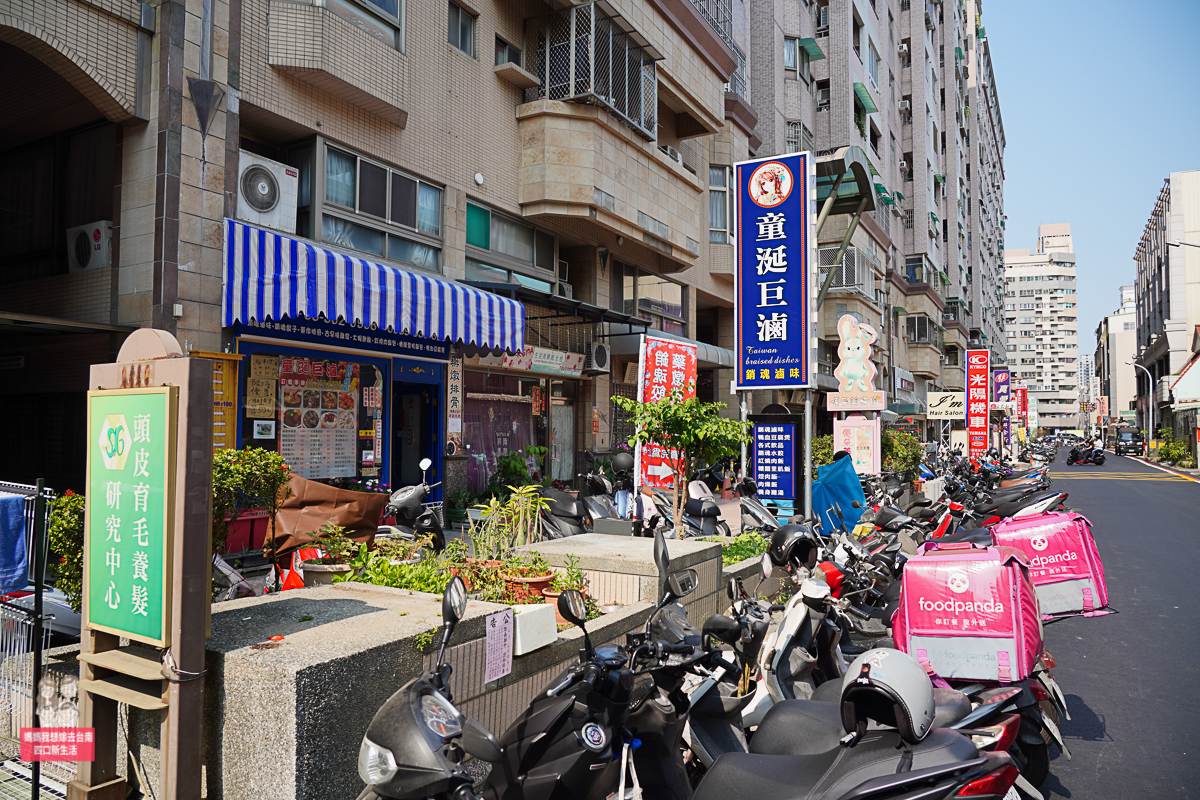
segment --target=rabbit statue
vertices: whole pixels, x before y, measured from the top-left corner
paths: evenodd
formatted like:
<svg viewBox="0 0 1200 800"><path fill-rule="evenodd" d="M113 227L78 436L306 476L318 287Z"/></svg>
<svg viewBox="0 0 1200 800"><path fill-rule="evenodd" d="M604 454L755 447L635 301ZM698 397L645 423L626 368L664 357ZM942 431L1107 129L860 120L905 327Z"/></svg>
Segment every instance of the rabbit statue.
<svg viewBox="0 0 1200 800"><path fill-rule="evenodd" d="M838 350L840 362L833 374L839 379L839 392L875 392L874 381L876 375L876 368L870 359L873 344L877 339L877 333L870 325L858 322L853 315L845 314L838 320L838 330L841 340Z"/></svg>

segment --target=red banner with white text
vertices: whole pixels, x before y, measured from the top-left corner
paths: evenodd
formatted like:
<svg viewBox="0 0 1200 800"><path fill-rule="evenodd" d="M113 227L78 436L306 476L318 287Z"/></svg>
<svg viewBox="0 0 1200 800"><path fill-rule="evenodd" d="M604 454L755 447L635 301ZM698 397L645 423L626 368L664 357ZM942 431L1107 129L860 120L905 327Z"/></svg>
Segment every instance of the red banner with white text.
<svg viewBox="0 0 1200 800"><path fill-rule="evenodd" d="M695 346L682 341L645 335L640 351L638 397L639 402L653 402L670 397L678 392L683 400L695 397L697 377L697 352ZM657 445L647 444L637 448L635 469L638 484L664 488L672 487L673 473L670 464L679 454Z"/></svg>

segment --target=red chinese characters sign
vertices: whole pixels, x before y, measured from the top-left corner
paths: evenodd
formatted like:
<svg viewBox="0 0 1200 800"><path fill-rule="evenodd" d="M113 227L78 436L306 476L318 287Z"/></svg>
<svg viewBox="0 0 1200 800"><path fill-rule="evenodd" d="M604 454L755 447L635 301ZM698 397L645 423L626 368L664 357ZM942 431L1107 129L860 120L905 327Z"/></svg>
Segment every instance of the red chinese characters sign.
<svg viewBox="0 0 1200 800"><path fill-rule="evenodd" d="M696 396L697 366L697 355L695 346L681 341L648 335L643 338L639 367L638 402L653 402L667 398L678 392L684 400ZM669 462L678 455L661 446L646 444L638 447L636 455L638 484L664 488L672 486L672 470Z"/></svg>
<svg viewBox="0 0 1200 800"><path fill-rule="evenodd" d="M974 459L982 457L987 450L989 409L989 390L991 382L990 361L990 350L969 350L967 354L967 422L969 445L969 458Z"/></svg>
<svg viewBox="0 0 1200 800"><path fill-rule="evenodd" d="M1022 428L1028 426L1028 391L1026 387L1022 386L1016 386L1013 390L1019 424Z"/></svg>

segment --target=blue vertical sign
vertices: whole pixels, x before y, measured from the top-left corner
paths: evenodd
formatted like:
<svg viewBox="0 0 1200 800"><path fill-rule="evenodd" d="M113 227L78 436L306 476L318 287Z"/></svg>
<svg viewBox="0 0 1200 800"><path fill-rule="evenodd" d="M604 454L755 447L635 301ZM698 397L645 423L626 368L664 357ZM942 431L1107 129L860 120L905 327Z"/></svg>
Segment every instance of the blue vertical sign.
<svg viewBox="0 0 1200 800"><path fill-rule="evenodd" d="M737 207L737 267L735 271L735 327L737 362L736 381L739 390L809 388L814 384L811 372L814 345L816 277L815 240L815 161L810 152L736 163Z"/></svg>
<svg viewBox="0 0 1200 800"><path fill-rule="evenodd" d="M779 425L755 425L753 430L754 448L754 475L760 497L789 500L797 498L797 479L795 470L796 426L792 424Z"/></svg>

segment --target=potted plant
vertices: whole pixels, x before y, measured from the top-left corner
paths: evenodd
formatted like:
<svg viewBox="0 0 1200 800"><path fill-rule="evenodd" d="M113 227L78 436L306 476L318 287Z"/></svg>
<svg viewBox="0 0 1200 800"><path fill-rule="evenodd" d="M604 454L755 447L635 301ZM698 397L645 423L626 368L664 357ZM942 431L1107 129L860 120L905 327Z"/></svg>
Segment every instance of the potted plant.
<svg viewBox="0 0 1200 800"><path fill-rule="evenodd" d="M331 523L326 523L313 535L315 539L314 544L326 553L324 557L303 562L302 566L307 586L331 585L336 577L348 575L351 571L350 557L358 550L358 545L346 537L347 529Z"/></svg>
<svg viewBox="0 0 1200 800"><path fill-rule="evenodd" d="M504 562L503 573L506 600L513 604L520 604L543 601L543 591L549 587L555 575L549 564L536 551L528 554L511 557Z"/></svg>
<svg viewBox="0 0 1200 800"><path fill-rule="evenodd" d="M448 507L447 514L448 521L457 522L465 522L468 518L468 509L473 505L474 495L470 492L464 489L459 489L450 494L447 500Z"/></svg>
<svg viewBox="0 0 1200 800"><path fill-rule="evenodd" d="M550 585L541 591L546 603L554 606L557 619L559 625L569 624L569 621L562 617L557 608L557 601L562 592L572 589L578 590L585 598L585 602L589 600L586 595L587 589L587 580L578 564L579 560L577 556L569 553L566 557L566 565L563 570L555 572Z"/></svg>
<svg viewBox="0 0 1200 800"><path fill-rule="evenodd" d="M422 548L430 544L432 538L428 536L417 539L407 539L396 536L377 536L375 540L375 553L386 559L392 564L413 564L419 562L422 558Z"/></svg>

